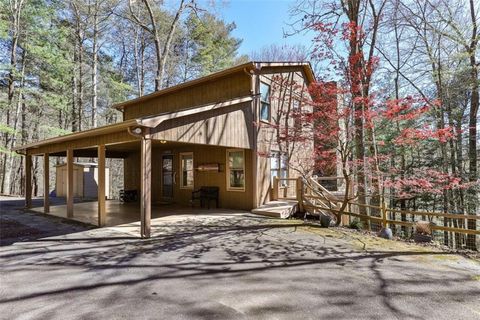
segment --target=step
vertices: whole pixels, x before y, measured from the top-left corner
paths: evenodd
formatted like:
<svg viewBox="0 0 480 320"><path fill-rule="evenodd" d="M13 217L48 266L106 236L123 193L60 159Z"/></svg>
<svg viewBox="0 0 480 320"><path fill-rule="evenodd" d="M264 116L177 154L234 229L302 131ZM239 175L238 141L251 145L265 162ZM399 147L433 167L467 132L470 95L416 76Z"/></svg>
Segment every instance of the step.
<svg viewBox="0 0 480 320"><path fill-rule="evenodd" d="M298 201L290 200L284 201L271 201L251 211L252 213L262 215L278 218L286 219L290 217L298 211Z"/></svg>

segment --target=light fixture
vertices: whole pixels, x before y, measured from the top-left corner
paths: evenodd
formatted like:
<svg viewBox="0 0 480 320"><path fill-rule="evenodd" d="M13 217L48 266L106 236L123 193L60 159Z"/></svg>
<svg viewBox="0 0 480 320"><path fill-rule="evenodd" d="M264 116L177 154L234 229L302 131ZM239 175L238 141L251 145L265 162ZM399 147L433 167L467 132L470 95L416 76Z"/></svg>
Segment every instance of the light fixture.
<svg viewBox="0 0 480 320"><path fill-rule="evenodd" d="M165 140L160 140L161 145L162 144L166 144L168 142Z"/></svg>
<svg viewBox="0 0 480 320"><path fill-rule="evenodd" d="M139 127L137 127L131 131L133 131L133 133L137 134L141 134L142 133L142 129Z"/></svg>

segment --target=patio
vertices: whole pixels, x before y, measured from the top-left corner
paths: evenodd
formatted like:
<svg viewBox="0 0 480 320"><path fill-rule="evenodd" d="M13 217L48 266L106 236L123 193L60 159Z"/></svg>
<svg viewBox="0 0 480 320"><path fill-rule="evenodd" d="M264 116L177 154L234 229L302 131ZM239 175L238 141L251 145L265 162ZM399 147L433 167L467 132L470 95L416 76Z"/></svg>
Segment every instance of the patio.
<svg viewBox="0 0 480 320"><path fill-rule="evenodd" d="M117 200L106 200L106 215L105 226L110 227L140 221L140 207L139 203L123 203ZM74 213L73 218L67 217L67 205L62 203L50 206L50 210L49 215L60 217L98 226L98 205L96 200L86 202L79 202L74 204ZM152 204L152 219L174 215L191 215L214 214L220 214L247 213L244 211L219 208L204 209L197 206L193 208L188 206L183 206L172 204ZM37 213L44 214L43 207L36 207L29 210Z"/></svg>

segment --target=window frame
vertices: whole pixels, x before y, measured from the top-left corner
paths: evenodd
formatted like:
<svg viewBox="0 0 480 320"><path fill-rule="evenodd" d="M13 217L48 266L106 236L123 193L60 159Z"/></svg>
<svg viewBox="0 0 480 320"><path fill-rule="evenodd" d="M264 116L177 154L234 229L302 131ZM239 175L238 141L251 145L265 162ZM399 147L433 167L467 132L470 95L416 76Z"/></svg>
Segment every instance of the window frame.
<svg viewBox="0 0 480 320"><path fill-rule="evenodd" d="M246 176L245 150L243 149L227 149L226 152L226 186L227 191L244 192L246 191L246 185L247 181ZM231 187L231 183L230 178L231 169L229 163L229 154L233 152L240 152L242 153L243 161L243 168L242 168L244 176L244 186L242 187Z"/></svg>
<svg viewBox="0 0 480 320"><path fill-rule="evenodd" d="M282 179L288 179L289 177L289 160L286 152L275 151L271 151L270 156L270 164L269 162L270 169L270 173L271 183L273 186L273 177L272 172L275 171L278 173L277 178ZM278 164L278 168L273 169L272 166L272 159L276 157ZM282 166L282 160L285 159L285 166ZM284 172L286 177L282 177L282 172ZM280 186L283 186L286 184L286 181L285 183Z"/></svg>
<svg viewBox="0 0 480 320"><path fill-rule="evenodd" d="M180 154L179 152L180 166L180 179L179 188L182 189L187 189L191 190L194 189L195 181L195 173L194 160L194 156L193 152L181 152ZM183 185L183 175L184 171L191 171L189 170L184 170L183 163L183 157L186 156L191 156L192 162L192 167L191 172L192 170L193 181L191 186L187 185Z"/></svg>
<svg viewBox="0 0 480 320"><path fill-rule="evenodd" d="M267 123L271 123L271 113L272 115L271 108L271 85L263 81L260 81L259 90L259 98L260 102L259 115L259 121ZM263 100L262 97L261 91L262 85L264 85L268 87L268 101ZM262 119L262 108L264 104L268 105L268 119Z"/></svg>

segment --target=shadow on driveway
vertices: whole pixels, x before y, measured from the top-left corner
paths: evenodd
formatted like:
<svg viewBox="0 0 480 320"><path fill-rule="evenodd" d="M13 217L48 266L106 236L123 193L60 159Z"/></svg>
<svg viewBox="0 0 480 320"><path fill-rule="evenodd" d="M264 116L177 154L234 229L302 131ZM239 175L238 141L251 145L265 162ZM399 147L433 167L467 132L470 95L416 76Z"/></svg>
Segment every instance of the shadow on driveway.
<svg viewBox="0 0 480 320"><path fill-rule="evenodd" d="M1 248L0 259L2 266L2 289L0 303L6 318L12 319L21 314L31 318L68 319L122 318L209 319L215 318L310 319L476 319L480 284L471 275L480 274L480 267L459 256L412 247L411 251L360 250L347 235L331 233L316 234L305 231L301 224L263 218L246 214L232 215L204 215L161 218L152 223L154 238L144 240L128 236L120 231L121 227L95 229L21 243Z"/></svg>

